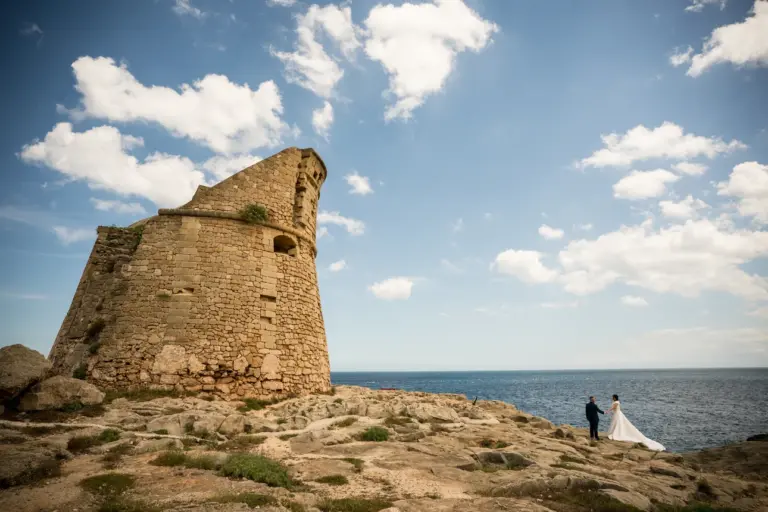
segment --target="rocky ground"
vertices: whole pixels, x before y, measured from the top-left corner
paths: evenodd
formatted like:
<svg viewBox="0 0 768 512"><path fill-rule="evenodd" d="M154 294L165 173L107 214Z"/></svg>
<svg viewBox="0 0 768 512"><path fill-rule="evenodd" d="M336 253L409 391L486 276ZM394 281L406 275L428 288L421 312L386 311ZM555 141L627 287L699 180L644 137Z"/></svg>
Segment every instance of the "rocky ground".
<svg viewBox="0 0 768 512"><path fill-rule="evenodd" d="M277 403L207 401L192 397L166 396L170 392L140 391L121 398L107 396L103 404L84 406L76 403L59 410L19 412L7 409L0 420L0 510L17 512L46 511L237 511L242 510L351 512L482 511L681 511L768 510L768 441L759 440L691 454L658 453L626 443L607 441L590 443L587 430L555 425L498 401L469 401L464 396L370 390L356 387L336 387L333 394L288 399Z"/></svg>

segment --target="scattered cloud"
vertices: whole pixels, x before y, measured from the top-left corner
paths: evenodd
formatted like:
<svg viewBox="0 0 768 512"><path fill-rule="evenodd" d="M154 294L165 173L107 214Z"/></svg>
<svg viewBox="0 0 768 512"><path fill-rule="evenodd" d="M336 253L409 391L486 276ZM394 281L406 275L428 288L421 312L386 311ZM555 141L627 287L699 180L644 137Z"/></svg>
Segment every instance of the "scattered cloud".
<svg viewBox="0 0 768 512"><path fill-rule="evenodd" d="M461 0L434 0L430 3L391 5L375 5L364 22L369 36L365 43L365 52L371 60L379 61L389 75L389 88L387 92L395 99L385 112L385 120L410 119L414 110L423 104L427 97L441 90L454 67L457 54L468 50L479 52L491 43L491 35L499 30L498 26L482 18Z"/></svg>
<svg viewBox="0 0 768 512"><path fill-rule="evenodd" d="M686 7L684 11L691 12L701 12L706 5L715 4L720 4L720 10L722 10L726 7L727 0L690 0L691 4Z"/></svg>
<svg viewBox="0 0 768 512"><path fill-rule="evenodd" d="M642 125L629 129L625 134L612 133L600 136L605 147L595 152L590 156L581 160L578 165L580 168L593 167L599 168L612 166L621 167L628 166L635 162L658 158L665 158L679 160L688 160L701 155L711 159L719 155L748 147L737 139L726 143L720 138L699 136L690 133L685 134L682 127L670 122L665 122L657 128L649 129Z"/></svg>
<svg viewBox="0 0 768 512"><path fill-rule="evenodd" d="M578 225L577 228L582 231L591 231L593 228L593 224L589 223L585 223L585 224Z"/></svg>
<svg viewBox="0 0 768 512"><path fill-rule="evenodd" d="M413 287L415 283L414 279L407 277L394 277L373 284L368 289L378 298L384 300L405 300L411 297Z"/></svg>
<svg viewBox="0 0 768 512"><path fill-rule="evenodd" d="M740 163L734 167L727 182L717 183L718 195L738 198L738 210L741 215L747 217L752 217L757 221L764 224L768 224L768 165L763 165L755 161Z"/></svg>
<svg viewBox="0 0 768 512"><path fill-rule="evenodd" d="M312 124L315 132L327 141L329 140L329 131L334 119L334 114L333 107L330 102L325 101L323 107L313 110L312 115Z"/></svg>
<svg viewBox="0 0 768 512"><path fill-rule="evenodd" d="M365 195L373 193L373 190L370 184L369 178L358 174L357 172L354 172L343 177L349 186L351 187L349 193L355 195Z"/></svg>
<svg viewBox="0 0 768 512"><path fill-rule="evenodd" d="M710 205L699 199L694 199L690 194L686 198L681 201L677 202L669 200L660 201L659 206L664 217L682 219L689 219L697 217L699 210L707 209Z"/></svg>
<svg viewBox="0 0 768 512"><path fill-rule="evenodd" d="M648 307L648 302L642 297L629 295L621 296L621 303L627 306L634 307Z"/></svg>
<svg viewBox="0 0 768 512"><path fill-rule="evenodd" d="M38 47L41 44L44 37L44 33L37 23L26 23L20 31L21 35L28 37L33 37L39 35L37 42Z"/></svg>
<svg viewBox="0 0 768 512"><path fill-rule="evenodd" d="M278 87L273 81L262 82L254 92L247 84L239 85L232 82L224 75L209 74L191 85L182 84L179 92L167 86L144 86L128 70L125 64L117 65L113 59L102 57L94 58L86 56L77 59L72 65L76 80L76 88L82 95L80 107L72 110L59 106L59 112L67 113L75 120L90 118L106 119L112 122L149 122L158 124L177 137L188 138L217 152L229 154L248 151L260 147L271 147L281 144L283 136L291 134L291 130L281 119L283 108Z"/></svg>
<svg viewBox="0 0 768 512"><path fill-rule="evenodd" d="M338 225L344 227L350 235L356 236L364 234L365 228L365 224L360 220L344 217L338 212L332 212L322 211L318 214L317 221L318 225L329 224Z"/></svg>
<svg viewBox="0 0 768 512"><path fill-rule="evenodd" d="M688 46L685 50L683 50L676 48L672 54L669 59L670 63L673 67L678 67L685 64L689 63L693 54L694 50L692 46Z"/></svg>
<svg viewBox="0 0 768 512"><path fill-rule="evenodd" d="M117 128L110 126L99 126L84 132L73 132L71 123L63 122L57 124L43 139L24 146L19 155L24 162L46 166L63 174L73 181L85 181L93 190L106 190L125 196L136 196L146 198L161 207L173 207L188 201L199 185L204 184L204 174L195 169L195 164L187 158L155 152L140 161L128 152L144 144L141 138L121 134Z"/></svg>
<svg viewBox="0 0 768 512"><path fill-rule="evenodd" d="M643 171L633 170L626 176L613 185L614 197L624 199L636 200L654 197L658 197L666 193L666 188L667 184L676 182L681 177L669 171L660 169L649 171Z"/></svg>
<svg viewBox="0 0 768 512"><path fill-rule="evenodd" d="M462 231L464 227L464 223L463 218L459 218L452 224L452 228L451 228L454 233L457 233Z"/></svg>
<svg viewBox="0 0 768 512"><path fill-rule="evenodd" d="M527 283L545 283L554 281L559 273L546 267L541 260L543 254L537 251L521 250L508 250L499 254L491 265L491 269L501 274L513 276Z"/></svg>
<svg viewBox="0 0 768 512"><path fill-rule="evenodd" d="M356 51L361 45L358 36L359 29L352 23L351 8L330 4L323 7L313 4L305 14L297 16L297 39L294 52L284 52L270 49L271 54L282 62L285 67L285 77L288 82L301 86L324 98L332 98L336 86L345 73L335 59L328 54L320 42L316 38L321 30L337 45L346 59L352 60Z"/></svg>
<svg viewBox="0 0 768 512"><path fill-rule="evenodd" d="M571 301L569 302L550 302L540 303L540 307L547 309L564 309L575 308L579 306L579 301Z"/></svg>
<svg viewBox="0 0 768 512"><path fill-rule="evenodd" d="M328 235L329 233L327 227L323 226L317 228L316 233L316 239L320 239Z"/></svg>
<svg viewBox="0 0 768 512"><path fill-rule="evenodd" d="M457 265L453 263L447 259L441 259L440 263L440 267L444 270L450 273L459 274L457 273L462 273L462 269Z"/></svg>
<svg viewBox="0 0 768 512"><path fill-rule="evenodd" d="M338 272L346 268L346 262L344 259L334 262L329 265L329 270L332 272Z"/></svg>
<svg viewBox="0 0 768 512"><path fill-rule="evenodd" d="M736 67L743 67L747 65L764 66L768 65L768 38L764 36L768 31L768 2L755 0L750 15L744 21L722 26L714 29L710 36L703 44L701 53L694 55L690 58L690 66L686 73L690 77L698 77L715 65L729 62Z"/></svg>
<svg viewBox="0 0 768 512"><path fill-rule="evenodd" d="M493 219L493 214L489 212L485 212L483 216L485 220L487 220L489 221Z"/></svg>
<svg viewBox="0 0 768 512"><path fill-rule="evenodd" d="M752 316L764 318L768 318L768 306L764 306L752 310L746 313L748 316Z"/></svg>
<svg viewBox="0 0 768 512"><path fill-rule="evenodd" d="M673 169L683 174L694 176L699 176L704 174L708 168L706 165L698 163L684 162L679 162L672 165Z"/></svg>
<svg viewBox="0 0 768 512"><path fill-rule="evenodd" d="M96 238L96 233L94 229L71 228L63 226L53 226L52 229L54 233L63 245L70 245L70 244L88 240L92 240Z"/></svg>
<svg viewBox="0 0 768 512"><path fill-rule="evenodd" d="M135 202L127 203L117 200L105 200L94 198L89 199L96 209L102 211L113 211L120 214L146 214L146 211L140 203Z"/></svg>
<svg viewBox="0 0 768 512"><path fill-rule="evenodd" d="M294 5L294 3L295 5L297 0L267 0L267 5L272 6L290 7Z"/></svg>
<svg viewBox="0 0 768 512"><path fill-rule="evenodd" d="M175 0L175 4L172 8L173 12L180 16L190 16L201 20L205 18L208 14L198 8L191 5L189 0Z"/></svg>
<svg viewBox="0 0 768 512"><path fill-rule="evenodd" d="M211 174L217 183L229 177L238 172L258 163L263 158L250 154L241 154L231 156L217 155L209 159L202 164L202 168Z"/></svg>
<svg viewBox="0 0 768 512"><path fill-rule="evenodd" d="M544 238L548 240L555 240L562 239L564 235L564 231L561 229L553 228L545 224L538 228L538 233Z"/></svg>
<svg viewBox="0 0 768 512"><path fill-rule="evenodd" d="M32 300L37 301L42 300L46 300L50 297L48 295L40 294L21 293L7 292L1 292L0 296L12 299L23 300Z"/></svg>

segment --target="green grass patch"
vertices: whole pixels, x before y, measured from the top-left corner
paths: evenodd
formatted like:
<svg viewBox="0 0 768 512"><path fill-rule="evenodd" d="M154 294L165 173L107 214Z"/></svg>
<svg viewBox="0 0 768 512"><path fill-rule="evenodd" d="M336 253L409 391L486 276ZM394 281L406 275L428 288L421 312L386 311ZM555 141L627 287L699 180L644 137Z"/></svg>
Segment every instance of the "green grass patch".
<svg viewBox="0 0 768 512"><path fill-rule="evenodd" d="M345 485L349 483L347 477L343 475L329 475L327 476L321 477L315 480L315 482L336 486Z"/></svg>
<svg viewBox="0 0 768 512"><path fill-rule="evenodd" d="M289 440L297 436L299 434L283 434L285 435L280 435L279 438L280 440L285 441Z"/></svg>
<svg viewBox="0 0 768 512"><path fill-rule="evenodd" d="M389 438L389 431L381 427L375 426L369 428L363 432L359 435L359 439L363 441L378 442L387 441Z"/></svg>
<svg viewBox="0 0 768 512"><path fill-rule="evenodd" d="M591 489L570 489L570 490L559 492L549 492L545 495L540 497L545 500L542 504L554 511L561 512L640 512L640 509L622 502L604 493Z"/></svg>
<svg viewBox="0 0 768 512"><path fill-rule="evenodd" d="M385 499L375 498L370 499L366 498L346 498L342 499L326 499L316 506L323 512L377 512L393 506L391 502Z"/></svg>
<svg viewBox="0 0 768 512"><path fill-rule="evenodd" d="M239 213L241 219L250 224L257 224L266 222L268 219L268 214L267 209L263 205L252 203L242 207Z"/></svg>
<svg viewBox="0 0 768 512"><path fill-rule="evenodd" d="M120 431L113 429L105 429L100 434L91 436L75 436L70 439L67 444L67 449L74 453L84 452L93 447L116 441L120 439Z"/></svg>
<svg viewBox="0 0 768 512"><path fill-rule="evenodd" d="M691 503L684 506L669 505L657 503L652 512L739 512L739 510L733 508L716 506L706 503Z"/></svg>
<svg viewBox="0 0 768 512"><path fill-rule="evenodd" d="M84 479L79 484L82 488L91 493L100 496L117 496L123 494L135 486L135 477L131 475L123 473L106 473Z"/></svg>
<svg viewBox="0 0 768 512"><path fill-rule="evenodd" d="M509 446L509 443L497 440L490 439L486 438L487 439L483 439L478 443L480 447L492 449L501 449Z"/></svg>
<svg viewBox="0 0 768 512"><path fill-rule="evenodd" d="M248 492L242 492L242 493L222 495L209 500L210 502L221 503L242 503L251 508L256 508L278 504L278 500L272 496Z"/></svg>
<svg viewBox="0 0 768 512"><path fill-rule="evenodd" d="M228 452L238 452L247 451L251 448L259 445L265 442L266 438L265 436L241 435L218 446L216 450Z"/></svg>
<svg viewBox="0 0 768 512"><path fill-rule="evenodd" d="M57 477L61 475L61 461L54 459L49 459L35 466L29 467L19 474L6 478L0 477L0 489L4 489L15 486L34 484L45 479Z"/></svg>
<svg viewBox="0 0 768 512"><path fill-rule="evenodd" d="M140 501L127 498L123 496L117 496L104 499L97 510L97 512L162 512L163 508Z"/></svg>
<svg viewBox="0 0 768 512"><path fill-rule="evenodd" d="M281 501L281 505L287 509L291 512L306 512L306 507L302 504L294 501L286 500Z"/></svg>
<svg viewBox="0 0 768 512"><path fill-rule="evenodd" d="M180 466L193 469L214 470L218 469L220 465L215 457L208 455L193 456L177 450L172 450L161 453L149 463L156 466L175 467Z"/></svg>
<svg viewBox="0 0 768 512"><path fill-rule="evenodd" d="M85 363L81 364L73 370L72 377L73 378L81 380L86 380L87 374L87 367Z"/></svg>
<svg viewBox="0 0 768 512"><path fill-rule="evenodd" d="M158 430L152 432L152 433L160 435L169 435L169 431L166 429L160 429Z"/></svg>
<svg viewBox="0 0 768 512"><path fill-rule="evenodd" d="M221 467L221 474L228 477L249 479L259 483L263 483L271 487L277 487L292 488L296 483L290 478L287 468L278 462L260 455L248 454L243 453L230 455Z"/></svg>
<svg viewBox="0 0 768 512"><path fill-rule="evenodd" d="M105 469L116 469L122 461L123 457L133 451L133 446L128 443L123 443L109 449L107 453L103 456L101 460Z"/></svg>

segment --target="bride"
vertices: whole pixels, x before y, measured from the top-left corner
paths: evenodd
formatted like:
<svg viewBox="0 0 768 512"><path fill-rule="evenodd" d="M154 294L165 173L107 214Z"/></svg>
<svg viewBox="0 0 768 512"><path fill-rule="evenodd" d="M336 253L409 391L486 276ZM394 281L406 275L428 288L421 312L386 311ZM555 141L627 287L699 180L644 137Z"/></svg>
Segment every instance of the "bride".
<svg viewBox="0 0 768 512"><path fill-rule="evenodd" d="M652 450L661 451L665 450L664 446L657 442L647 438L632 424L622 412L618 395L614 394L612 397L613 402L610 411L612 418L608 433L608 438L612 440L634 442L643 444Z"/></svg>

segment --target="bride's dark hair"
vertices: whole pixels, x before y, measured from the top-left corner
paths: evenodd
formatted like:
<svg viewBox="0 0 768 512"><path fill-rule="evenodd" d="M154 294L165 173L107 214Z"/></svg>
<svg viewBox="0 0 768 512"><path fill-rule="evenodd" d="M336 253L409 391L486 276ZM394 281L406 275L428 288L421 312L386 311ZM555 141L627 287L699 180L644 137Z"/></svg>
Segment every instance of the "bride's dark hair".
<svg viewBox="0 0 768 512"><path fill-rule="evenodd" d="M617 394L616 394L612 395L612 396L614 400L619 401L619 398Z"/></svg>

